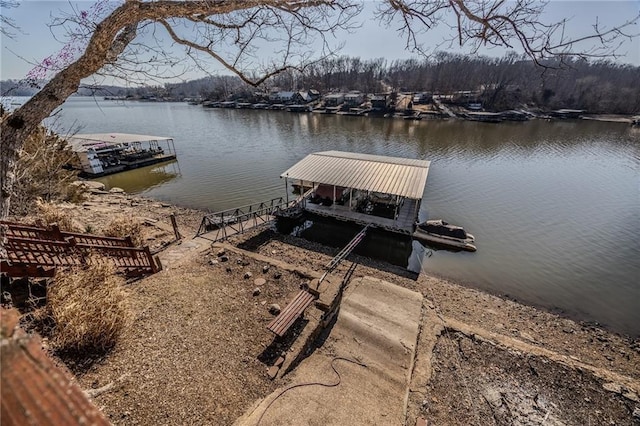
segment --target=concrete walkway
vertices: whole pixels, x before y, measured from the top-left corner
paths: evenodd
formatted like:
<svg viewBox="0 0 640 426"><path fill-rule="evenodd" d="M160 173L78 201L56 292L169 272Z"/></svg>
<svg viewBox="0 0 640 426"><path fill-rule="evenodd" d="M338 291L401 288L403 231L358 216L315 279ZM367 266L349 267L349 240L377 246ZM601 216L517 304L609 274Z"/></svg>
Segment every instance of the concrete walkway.
<svg viewBox="0 0 640 426"><path fill-rule="evenodd" d="M253 406L245 415L236 421L236 425L281 425L285 424L308 425L339 425L354 424L399 425L405 422L409 383L414 361L422 307L422 295L385 281L369 277L353 279L344 296L337 321L323 345L301 363L290 376L290 382Z"/></svg>
<svg viewBox="0 0 640 426"><path fill-rule="evenodd" d="M210 241L197 238L195 239L185 239L171 246L164 250L158 255L163 266L164 271L175 267L180 263L198 253L208 249L210 246Z"/></svg>

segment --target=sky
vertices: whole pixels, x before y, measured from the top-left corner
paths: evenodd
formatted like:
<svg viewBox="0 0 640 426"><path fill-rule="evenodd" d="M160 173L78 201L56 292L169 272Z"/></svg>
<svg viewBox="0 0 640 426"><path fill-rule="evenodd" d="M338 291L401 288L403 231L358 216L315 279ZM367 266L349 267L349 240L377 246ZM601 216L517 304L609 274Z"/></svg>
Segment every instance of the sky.
<svg viewBox="0 0 640 426"><path fill-rule="evenodd" d="M52 0L22 0L16 8L2 9L2 14L12 20L21 30L15 31L13 39L2 36L0 54L0 79L22 79L38 63L48 56L56 53L63 47L63 43L54 38L48 24L52 21L52 17L71 11L73 6L86 10L94 3L90 1L64 2ZM572 36L579 36L588 33L596 19L599 23L610 27L621 23L640 13L640 0L596 0L551 0L546 10L546 18L553 22L565 18L570 18L568 30ZM361 26L351 34L346 34L337 39L335 43L344 43L341 54L368 59L383 57L388 60L412 58L416 56L405 50L404 41L393 26L388 28L373 19L374 4L372 0L365 0L365 9L358 19ZM441 25L423 36L426 47L452 52L467 53L463 49L443 43L444 39L450 36L450 31L445 25ZM640 66L640 38L625 42L618 52L624 55L618 62ZM500 56L507 52L503 49L482 50L480 53L491 56ZM201 71L195 70L183 75L181 79L199 78L206 74ZM221 66L212 63L209 70L211 74L226 73ZM637 25L632 31L640 34L640 29Z"/></svg>

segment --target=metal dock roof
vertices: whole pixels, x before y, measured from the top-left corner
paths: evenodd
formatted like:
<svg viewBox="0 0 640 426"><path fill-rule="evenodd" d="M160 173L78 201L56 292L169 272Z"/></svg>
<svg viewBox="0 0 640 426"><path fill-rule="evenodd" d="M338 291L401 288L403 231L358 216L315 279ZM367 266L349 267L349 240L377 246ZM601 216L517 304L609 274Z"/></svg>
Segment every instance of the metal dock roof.
<svg viewBox="0 0 640 426"><path fill-rule="evenodd" d="M319 183L400 196L411 199L422 199L429 169L430 161L404 158L337 151L324 151L310 154L283 173L281 177L309 182Z"/></svg>
<svg viewBox="0 0 640 426"><path fill-rule="evenodd" d="M104 133L100 134L79 134L69 137L67 141L72 148L76 151L82 151L89 147L97 145L105 146L108 145L118 145L127 143L156 141L161 142L172 140L172 137L156 136L134 134L116 133Z"/></svg>

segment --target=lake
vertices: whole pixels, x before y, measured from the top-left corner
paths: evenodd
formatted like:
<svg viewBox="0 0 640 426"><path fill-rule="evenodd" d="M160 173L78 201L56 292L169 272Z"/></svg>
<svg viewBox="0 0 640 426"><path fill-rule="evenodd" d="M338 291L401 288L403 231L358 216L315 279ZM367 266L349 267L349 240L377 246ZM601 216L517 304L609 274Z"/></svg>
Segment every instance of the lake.
<svg viewBox="0 0 640 426"><path fill-rule="evenodd" d="M64 105L53 125L61 131L138 133L174 137L179 162L132 171L104 178L105 184L176 204L215 211L284 195L284 182L278 175L312 151L339 150L424 159L432 161L420 215L421 219L438 217L462 226L477 237L477 253L421 250L414 242L412 257L420 259L424 271L498 294L506 295L528 304L553 309L579 319L598 322L614 330L640 336L640 130L624 124L583 121L543 121L495 124L458 121L419 121L246 110L211 109L179 103L116 102L74 97Z"/></svg>

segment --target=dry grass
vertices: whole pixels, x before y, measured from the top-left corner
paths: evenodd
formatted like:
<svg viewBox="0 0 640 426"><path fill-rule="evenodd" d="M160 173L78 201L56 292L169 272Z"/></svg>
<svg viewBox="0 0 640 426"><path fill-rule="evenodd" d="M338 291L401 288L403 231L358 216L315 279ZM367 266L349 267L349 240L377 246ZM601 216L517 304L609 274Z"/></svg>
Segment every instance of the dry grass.
<svg viewBox="0 0 640 426"><path fill-rule="evenodd" d="M126 216L121 215L112 220L103 231L103 235L110 237L130 237L134 245L139 247L143 245L142 228L141 223Z"/></svg>
<svg viewBox="0 0 640 426"><path fill-rule="evenodd" d="M54 204L46 202L41 199L36 199L36 205L37 209L36 216L38 222L42 223L45 227L49 227L55 223L61 231L78 232L79 230L75 225L71 216L66 212Z"/></svg>
<svg viewBox="0 0 640 426"><path fill-rule="evenodd" d="M124 280L115 274L115 268L110 261L93 257L91 265L83 269L75 268L57 273L54 282L48 290L48 310L56 325L53 331L52 346L62 352L73 351L96 353L104 351L114 346L119 336L131 319L131 312L128 303L128 293L124 287Z"/></svg>

